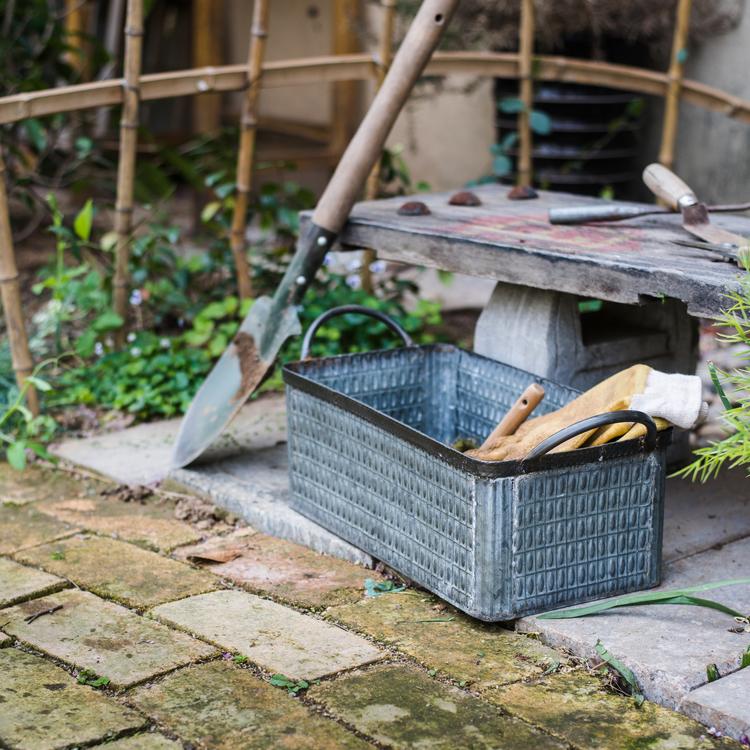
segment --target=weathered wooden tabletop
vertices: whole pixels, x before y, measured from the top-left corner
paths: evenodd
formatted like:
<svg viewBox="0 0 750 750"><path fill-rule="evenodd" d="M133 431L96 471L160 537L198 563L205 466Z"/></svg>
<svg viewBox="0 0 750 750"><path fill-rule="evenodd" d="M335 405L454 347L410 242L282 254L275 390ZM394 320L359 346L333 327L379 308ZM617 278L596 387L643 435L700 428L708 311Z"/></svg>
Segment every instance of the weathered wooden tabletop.
<svg viewBox="0 0 750 750"><path fill-rule="evenodd" d="M737 286L740 270L736 265L724 262L708 251L676 245L670 240L691 238L680 225L679 215L657 215L624 222L575 226L553 226L546 219L550 207L605 203L600 199L543 191L537 200L509 201L506 186L494 185L475 189L483 204L477 207L450 206L448 202L451 192L415 196L432 210L429 216L400 216L396 210L408 199L400 198L358 203L340 238L344 248L374 248L380 258L436 268L538 288L553 290L618 302L634 303L664 296L684 301L691 316L713 316L721 310L727 290ZM716 224L744 236L750 236L750 218L739 215L717 214L711 218Z"/></svg>

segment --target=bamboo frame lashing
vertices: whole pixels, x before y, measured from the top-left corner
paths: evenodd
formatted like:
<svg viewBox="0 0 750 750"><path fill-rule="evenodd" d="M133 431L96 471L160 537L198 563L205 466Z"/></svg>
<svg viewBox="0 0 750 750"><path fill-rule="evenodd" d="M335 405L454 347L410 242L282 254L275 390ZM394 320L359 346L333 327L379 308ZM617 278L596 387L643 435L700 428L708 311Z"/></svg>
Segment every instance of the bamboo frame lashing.
<svg viewBox="0 0 750 750"><path fill-rule="evenodd" d="M382 22L380 33L377 65L376 72L376 91L381 86L392 60L393 54L393 39L396 4L396 0L381 0ZM371 293L373 288L372 272L370 266L376 258L375 252L369 248L362 252L362 266L360 270L360 279L362 287L366 292ZM365 196L366 200L374 200L378 197L380 182L380 160L378 160L371 171L366 184Z"/></svg>
<svg viewBox="0 0 750 750"><path fill-rule="evenodd" d="M523 105L518 114L517 123L519 140L518 144L517 184L521 186L531 185L532 179L532 152L533 140L531 127L530 116L533 105L533 80L532 76L534 31L534 9L533 0L522 0L521 7L519 43L519 59L520 99Z"/></svg>
<svg viewBox="0 0 750 750"><path fill-rule="evenodd" d="M673 167L678 120L684 73L684 64L686 55L692 0L679 0L671 53L671 59L668 74L669 83L664 105L664 112L661 142L658 159L660 163L669 168Z"/></svg>
<svg viewBox="0 0 750 750"><path fill-rule="evenodd" d="M13 366L18 386L22 387L27 377L32 374L33 366L23 314L18 271L15 258L10 221L5 176L6 169L2 153L0 150L0 290ZM39 405L37 393L33 387L29 387L26 394L27 406L34 416L39 413Z"/></svg>
<svg viewBox="0 0 750 750"><path fill-rule="evenodd" d="M120 145L115 212L115 269L113 285L114 311L127 322L129 295L129 257L132 223L138 121L139 117L139 87L143 32L143 0L128 0L125 33L124 85L122 114L120 124ZM124 345L126 330L124 325L116 333L115 339L118 346Z"/></svg>
<svg viewBox="0 0 750 750"><path fill-rule="evenodd" d="M242 108L239 147L236 170L236 193L231 227L230 244L233 255L237 277L238 293L241 299L247 299L253 296L251 268L247 258L245 240L247 211L253 178L253 170L257 129L257 103L260 90L268 28L269 0L255 0L254 6L247 66L247 86Z"/></svg>

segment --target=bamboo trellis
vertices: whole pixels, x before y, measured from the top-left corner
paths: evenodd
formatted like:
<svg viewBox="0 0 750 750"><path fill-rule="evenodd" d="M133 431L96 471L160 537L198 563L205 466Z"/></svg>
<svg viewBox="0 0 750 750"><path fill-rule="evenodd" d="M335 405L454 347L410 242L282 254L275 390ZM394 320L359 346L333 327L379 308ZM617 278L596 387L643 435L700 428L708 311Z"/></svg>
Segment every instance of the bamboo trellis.
<svg viewBox="0 0 750 750"><path fill-rule="evenodd" d="M247 210L252 183L257 127L257 103L260 90L266 42L268 31L268 0L256 0L254 6L247 69L247 87L243 104L240 126L240 138L236 171L236 192L231 229L230 243L235 263L239 296L243 299L250 299L253 293L251 271L247 256L245 239Z"/></svg>
<svg viewBox="0 0 750 750"><path fill-rule="evenodd" d="M432 76L463 75L520 79L521 98L529 101L529 84L538 81L555 81L604 86L666 99L671 125L665 120L660 155L667 164L673 159L679 105L683 101L750 124L750 101L713 87L683 78L684 51L689 25L690 0L680 0L669 72L563 57L532 54L533 20L531 0L522 0L523 5L520 53L444 52L435 54L424 74ZM120 104L124 104L123 123L136 122L138 101L148 101L210 92L239 91L247 87L249 65L214 66L140 76L140 35L127 36L127 45L138 46L138 66L135 54L127 55L125 78L26 93L0 98L0 125L35 117ZM265 62L258 69L253 95L266 88L303 85L322 82L373 81L376 85L383 73L389 42L382 37L379 55L359 53ZM0 190L0 287L16 375L20 384L30 372L32 365L22 314L15 259L9 225L7 196L4 184ZM132 182L135 133L134 127L123 127L118 185ZM120 255L115 290L115 309L127 310L127 254ZM531 164L532 141L528 116L520 119L519 165ZM126 254L130 228L129 211L117 211L118 244ZM142 0L129 0L128 28L138 29L136 9L141 8ZM132 193L118 188L117 208L132 208ZM389 39L392 31L392 18L382 26ZM29 406L36 409L36 395L29 391ZM384 10L389 13L392 0L383 0ZM252 165L246 185L251 185ZM133 148L127 144L132 136Z"/></svg>
<svg viewBox="0 0 750 750"><path fill-rule="evenodd" d="M120 123L120 146L115 214L115 269L113 283L113 310L126 322L129 298L129 271L128 267L133 213L134 207L133 202L136 160L137 134L139 108L141 60L143 33L143 0L128 0L125 33L125 52L122 117ZM125 326L117 330L115 339L120 347L125 341Z"/></svg>
<svg viewBox="0 0 750 750"><path fill-rule="evenodd" d="M380 29L375 92L381 86L392 60L393 54L393 38L396 4L396 0L381 0L381 25ZM368 249L362 253L362 267L360 271L360 277L362 288L366 291L371 292L373 287L373 280L371 266L376 256L374 250ZM370 200L377 198L380 184L380 163L376 162L368 178L365 193L365 199Z"/></svg>

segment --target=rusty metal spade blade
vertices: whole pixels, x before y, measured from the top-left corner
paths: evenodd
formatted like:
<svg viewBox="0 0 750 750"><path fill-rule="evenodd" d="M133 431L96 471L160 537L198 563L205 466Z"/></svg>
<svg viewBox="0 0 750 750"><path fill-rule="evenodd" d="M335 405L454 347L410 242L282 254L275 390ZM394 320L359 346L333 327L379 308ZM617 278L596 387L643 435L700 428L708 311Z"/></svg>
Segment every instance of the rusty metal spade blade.
<svg viewBox="0 0 750 750"><path fill-rule="evenodd" d="M336 169L317 206L309 226L299 240L295 254L273 298L261 298L255 302L235 338L200 388L182 422L172 456L172 468L184 466L200 456L221 432L262 380L287 338L300 332L296 309L349 215L351 208L374 165L380 157L385 140L413 87L433 53L459 0L423 0L382 85Z"/></svg>
<svg viewBox="0 0 750 750"><path fill-rule="evenodd" d="M737 250L737 261L741 252L745 253L750 245L749 239L723 229L711 223L708 209L705 203L700 202L696 195L688 185L670 170L662 165L655 163L646 167L643 173L643 180L652 192L673 209L681 211L683 227L692 234L715 245L734 246Z"/></svg>

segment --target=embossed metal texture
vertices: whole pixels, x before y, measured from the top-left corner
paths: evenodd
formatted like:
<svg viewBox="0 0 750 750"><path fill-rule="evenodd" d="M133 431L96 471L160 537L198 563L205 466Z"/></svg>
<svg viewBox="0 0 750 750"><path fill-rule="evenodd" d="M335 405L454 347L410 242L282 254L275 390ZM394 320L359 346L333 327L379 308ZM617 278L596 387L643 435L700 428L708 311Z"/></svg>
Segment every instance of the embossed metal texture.
<svg viewBox="0 0 750 750"><path fill-rule="evenodd" d="M482 441L531 381L543 384L546 396L533 415L551 412L576 397L577 391L449 345L404 348L294 363L284 368L287 393L291 497L295 509L476 618L499 621L658 585L660 578L666 436L661 435L654 450L648 451L640 440L563 453L552 453L532 461L482 462L468 457L450 447L458 437Z"/></svg>

